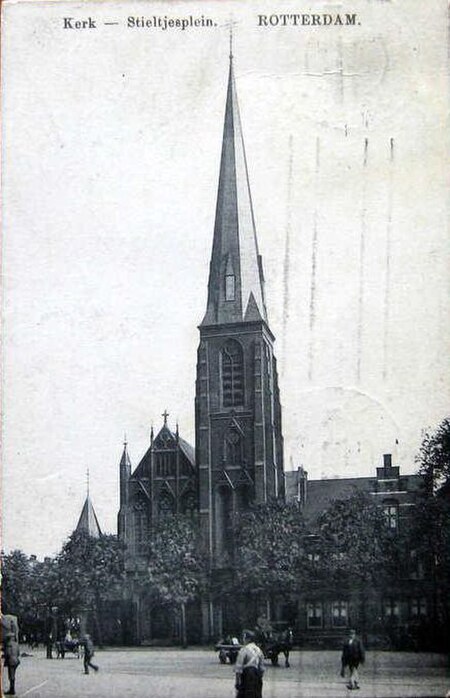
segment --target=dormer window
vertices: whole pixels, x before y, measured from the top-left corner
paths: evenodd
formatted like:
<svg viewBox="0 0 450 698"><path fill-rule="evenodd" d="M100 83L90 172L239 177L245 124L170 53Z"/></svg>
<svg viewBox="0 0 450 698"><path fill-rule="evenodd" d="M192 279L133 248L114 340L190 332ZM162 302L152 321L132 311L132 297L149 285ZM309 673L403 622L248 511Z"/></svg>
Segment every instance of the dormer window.
<svg viewBox="0 0 450 698"><path fill-rule="evenodd" d="M225 301L235 301L235 278L234 274L227 274L225 277Z"/></svg>

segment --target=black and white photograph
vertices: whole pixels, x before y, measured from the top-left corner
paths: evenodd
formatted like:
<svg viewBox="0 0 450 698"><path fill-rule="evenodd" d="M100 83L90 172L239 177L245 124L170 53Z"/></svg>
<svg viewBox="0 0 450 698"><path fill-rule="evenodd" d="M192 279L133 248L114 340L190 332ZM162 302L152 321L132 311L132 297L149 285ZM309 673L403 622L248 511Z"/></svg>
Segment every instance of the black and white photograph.
<svg viewBox="0 0 450 698"><path fill-rule="evenodd" d="M443 0L353 0L347 3L237 0L83 1L5 0L2 5L2 540L1 545L3 694L44 698L112 698L336 698L358 689L362 698L445 698L450 695L450 264L448 229L448 14Z"/></svg>

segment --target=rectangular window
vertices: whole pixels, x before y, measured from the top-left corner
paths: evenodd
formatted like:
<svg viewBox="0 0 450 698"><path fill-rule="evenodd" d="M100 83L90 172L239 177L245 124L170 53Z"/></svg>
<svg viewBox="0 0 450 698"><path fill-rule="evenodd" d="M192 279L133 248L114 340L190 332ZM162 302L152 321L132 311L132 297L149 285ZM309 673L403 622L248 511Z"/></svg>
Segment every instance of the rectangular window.
<svg viewBox="0 0 450 698"><path fill-rule="evenodd" d="M235 301L235 275L226 275L225 280L225 301Z"/></svg>
<svg viewBox="0 0 450 698"><path fill-rule="evenodd" d="M411 617L415 618L419 617L423 617L427 615L427 601L425 597L415 598L411 599L410 606L410 613Z"/></svg>
<svg viewBox="0 0 450 698"><path fill-rule="evenodd" d="M398 527L398 507L395 503L391 505L384 505L384 513L386 521L387 527L392 531L397 531Z"/></svg>
<svg viewBox="0 0 450 698"><path fill-rule="evenodd" d="M348 605L346 601L334 601L332 604L332 623L333 627L347 627L348 623Z"/></svg>
<svg viewBox="0 0 450 698"><path fill-rule="evenodd" d="M320 560L320 554L318 553L313 552L309 552L307 556L309 561L314 564L318 563Z"/></svg>
<svg viewBox="0 0 450 698"><path fill-rule="evenodd" d="M312 602L307 604L307 628L321 628L323 623L323 608L321 602Z"/></svg>
<svg viewBox="0 0 450 698"><path fill-rule="evenodd" d="M384 604L384 617L392 619L398 619L400 615L400 605L398 601L394 599L385 599Z"/></svg>

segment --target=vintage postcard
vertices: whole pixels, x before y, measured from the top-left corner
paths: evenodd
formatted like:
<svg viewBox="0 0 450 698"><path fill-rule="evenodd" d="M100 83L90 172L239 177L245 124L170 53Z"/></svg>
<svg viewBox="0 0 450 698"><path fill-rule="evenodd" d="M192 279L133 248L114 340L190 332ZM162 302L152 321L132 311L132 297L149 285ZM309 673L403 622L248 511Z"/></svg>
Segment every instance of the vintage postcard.
<svg viewBox="0 0 450 698"><path fill-rule="evenodd" d="M3 424L3 603L10 692L40 696L79 696L95 689L96 694L232 696L234 674L218 663L236 663L237 696L282 695L326 696L362 686L372 696L444 696L449 687L443 652L448 651L450 426L448 192L448 42L446 2L359 0L344 2L125 1L83 2L5 1L2 6L3 324ZM41 662L84 654L84 662ZM420 676L412 650L423 653ZM82 674L96 667L101 671L87 682Z"/></svg>

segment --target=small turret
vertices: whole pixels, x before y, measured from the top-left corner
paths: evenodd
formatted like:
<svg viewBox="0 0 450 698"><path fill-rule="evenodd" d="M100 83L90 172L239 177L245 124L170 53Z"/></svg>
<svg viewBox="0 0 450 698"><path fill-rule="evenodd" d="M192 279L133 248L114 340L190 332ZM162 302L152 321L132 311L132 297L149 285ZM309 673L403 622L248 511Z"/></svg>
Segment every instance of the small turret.
<svg viewBox="0 0 450 698"><path fill-rule="evenodd" d="M128 488L129 480L131 473L131 462L128 454L127 447L127 441L125 435L123 446L124 446L119 468L120 468L120 507L128 503Z"/></svg>

